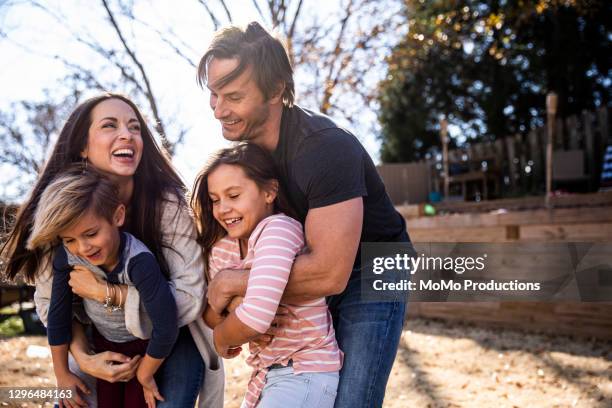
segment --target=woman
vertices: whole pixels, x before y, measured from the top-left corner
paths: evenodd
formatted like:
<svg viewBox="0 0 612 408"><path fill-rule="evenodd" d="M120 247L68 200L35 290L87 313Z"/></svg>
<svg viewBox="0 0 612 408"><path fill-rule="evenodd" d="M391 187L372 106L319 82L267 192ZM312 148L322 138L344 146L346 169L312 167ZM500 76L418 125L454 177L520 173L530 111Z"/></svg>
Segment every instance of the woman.
<svg viewBox="0 0 612 408"><path fill-rule="evenodd" d="M117 184L120 198L127 208L126 230L142 241L155 255L165 276L169 279L177 304L180 333L172 352L160 370L158 380L159 390L167 400L159 406L178 407L193 406L200 390L200 406L221 406L223 395L223 369L212 345L211 331L205 326L200 318L205 291L204 268L201 250L196 241L193 221L189 214L184 196L186 188L167 158L157 145L142 116L135 105L124 96L108 93L90 99L79 105L70 116L60 134L54 149L31 194L19 211L15 224L1 253L7 264L6 277L13 280L20 273L30 282L36 281L35 300L38 314L44 323L47 319L51 286L49 256L43 250L28 251L25 246L41 193L54 177L73 163L81 161L106 174ZM75 319L70 350L81 370L89 375L109 381L126 381L133 377L138 361L117 353L102 353L91 356L83 325ZM70 284L74 293L84 298L103 300L107 286L87 270L77 269L71 273ZM127 296L125 304L126 324L130 330L143 336L150 332L150 322L143 317L138 294L133 288L122 287ZM78 320L86 322L86 318L76 312Z"/></svg>

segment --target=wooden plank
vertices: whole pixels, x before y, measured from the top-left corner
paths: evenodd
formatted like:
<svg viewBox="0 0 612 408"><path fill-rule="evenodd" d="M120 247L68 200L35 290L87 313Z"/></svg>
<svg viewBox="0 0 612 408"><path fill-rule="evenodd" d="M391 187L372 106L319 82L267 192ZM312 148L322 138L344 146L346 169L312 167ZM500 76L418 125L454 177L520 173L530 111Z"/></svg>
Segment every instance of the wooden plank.
<svg viewBox="0 0 612 408"><path fill-rule="evenodd" d="M514 141L514 137L506 137L505 140L506 144L508 165L509 169L510 183L512 190L515 190L518 178L517 168L517 163L515 163L516 157Z"/></svg>
<svg viewBox="0 0 612 408"><path fill-rule="evenodd" d="M553 144L554 150L565 150L567 147L567 142L566 144L563 122L562 118L557 117L555 121L555 128L554 139Z"/></svg>
<svg viewBox="0 0 612 408"><path fill-rule="evenodd" d="M596 183L596 175L598 172L598 166L601 160L597 157L595 157L595 145L594 138L592 130L592 114L586 111L583 111L582 116L583 126L584 132L585 146L587 161L587 171L590 179L589 185L592 186Z"/></svg>
<svg viewBox="0 0 612 408"><path fill-rule="evenodd" d="M601 148L602 153L605 149L607 144L611 141L610 138L609 128L608 121L608 109L606 106L602 106L597 110L598 126L600 134Z"/></svg>
<svg viewBox="0 0 612 408"><path fill-rule="evenodd" d="M411 205L404 205L396 207L397 211L406 219L409 220L424 216L424 204L415 204Z"/></svg>
<svg viewBox="0 0 612 408"><path fill-rule="evenodd" d="M532 188L536 191L539 184L543 177L543 160L541 151L539 143L537 130L533 130L529 133L528 137L530 149L530 153L529 157L532 162L532 180L533 178Z"/></svg>
<svg viewBox="0 0 612 408"><path fill-rule="evenodd" d="M576 150L580 148L580 142L578 130L578 122L575 116L571 116L566 119L566 127L568 132L569 138L569 150Z"/></svg>
<svg viewBox="0 0 612 408"><path fill-rule="evenodd" d="M571 302L555 303L533 302L447 302L443 303L425 302L415 302L409 304L407 314L408 318L418 317L425 318L438 318L451 321L459 321L473 323L486 326L510 328L547 333L572 335L582 337L594 337L608 340L612 340L612 303L591 303Z"/></svg>
<svg viewBox="0 0 612 408"><path fill-rule="evenodd" d="M583 208L561 208L549 210L543 209L524 211L478 213L461 213L428 217L410 218L405 216L409 231L413 228L428 228L487 227L507 225L561 224L603 222L612 222L612 206L605 207ZM398 207L403 216L405 207Z"/></svg>
<svg viewBox="0 0 612 408"><path fill-rule="evenodd" d="M419 229L417 228L409 229L408 232L412 241L417 243L430 242L480 242L484 243L489 242L508 242L517 240L519 231L513 226L497 226L495 227L469 228L433 228Z"/></svg>
<svg viewBox="0 0 612 408"><path fill-rule="evenodd" d="M445 202L433 204L438 213L488 212L500 209L512 210L544 208L544 196L535 196L510 199L491 200L479 202ZM575 207L594 207L599 206L612 205L612 191L602 192L579 194L571 194L551 197L551 203L554 208Z"/></svg>
<svg viewBox="0 0 612 408"><path fill-rule="evenodd" d="M612 223L606 223L563 224L549 225L526 225L520 227L520 237L522 241L536 241L559 242L603 242L612 240Z"/></svg>

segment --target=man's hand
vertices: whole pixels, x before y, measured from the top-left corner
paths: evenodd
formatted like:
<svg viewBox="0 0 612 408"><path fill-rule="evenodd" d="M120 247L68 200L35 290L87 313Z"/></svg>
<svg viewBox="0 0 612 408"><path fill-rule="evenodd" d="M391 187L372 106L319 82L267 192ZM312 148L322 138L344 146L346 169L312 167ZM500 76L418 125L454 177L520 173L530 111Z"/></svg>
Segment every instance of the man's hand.
<svg viewBox="0 0 612 408"><path fill-rule="evenodd" d="M106 296L106 283L87 268L81 265L76 265L70 273L70 277L69 284L73 292L81 297L97 301L103 303Z"/></svg>
<svg viewBox="0 0 612 408"><path fill-rule="evenodd" d="M234 296L245 296L249 273L248 270L235 270L228 269L218 272L208 285L208 302L210 306L216 313L221 314L228 306Z"/></svg>
<svg viewBox="0 0 612 408"><path fill-rule="evenodd" d="M68 371L62 374L56 374L57 383L57 387L61 389L70 389L72 392L72 398L59 399L59 407L62 408L66 407L69 408L79 408L87 406L86 401L80 396L79 392L83 392L85 394L90 394L90 390L79 377Z"/></svg>

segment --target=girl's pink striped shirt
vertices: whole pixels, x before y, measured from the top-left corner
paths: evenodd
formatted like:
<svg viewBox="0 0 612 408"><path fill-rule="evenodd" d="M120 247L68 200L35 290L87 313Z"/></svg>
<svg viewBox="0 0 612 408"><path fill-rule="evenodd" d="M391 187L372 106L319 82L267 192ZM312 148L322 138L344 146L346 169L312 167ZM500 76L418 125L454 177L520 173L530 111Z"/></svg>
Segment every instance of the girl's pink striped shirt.
<svg viewBox="0 0 612 408"><path fill-rule="evenodd" d="M291 325L294 329L286 328L284 336L275 336L270 344L263 349L251 348L247 363L254 368L245 399L247 406L255 407L263 388L268 367L274 364L286 365L292 360L294 372L328 372L339 371L342 365L343 355L336 341L331 317L325 299L321 298L300 304L288 304L280 303L295 257L304 247L304 238L301 223L283 214L276 214L266 218L259 223L249 238L246 257L241 260L238 240L225 237L215 244L211 252L209 267L211 278L222 269L250 269L247 291L243 302L236 310L236 316L245 324L260 333L265 333L269 328L276 314L279 304L287 309L290 315L298 324Z"/></svg>

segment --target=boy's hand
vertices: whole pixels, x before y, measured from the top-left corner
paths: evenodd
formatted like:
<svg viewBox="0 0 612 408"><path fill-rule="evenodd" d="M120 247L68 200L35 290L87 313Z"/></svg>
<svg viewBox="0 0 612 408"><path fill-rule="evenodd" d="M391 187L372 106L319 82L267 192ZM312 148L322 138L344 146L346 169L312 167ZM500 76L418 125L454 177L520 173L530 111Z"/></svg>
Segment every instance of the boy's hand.
<svg viewBox="0 0 612 408"><path fill-rule="evenodd" d="M56 373L57 387L61 389L68 389L72 390L72 398L66 398L58 400L60 408L77 408L86 407L87 405L86 401L80 396L79 391L83 392L85 394L90 394L89 389L79 377L70 372L58 375Z"/></svg>
<svg viewBox="0 0 612 408"><path fill-rule="evenodd" d="M162 401L166 401L160 394L157 386L153 376L147 376L137 375L138 380L142 386L145 400L149 408L156 408L156 400Z"/></svg>

